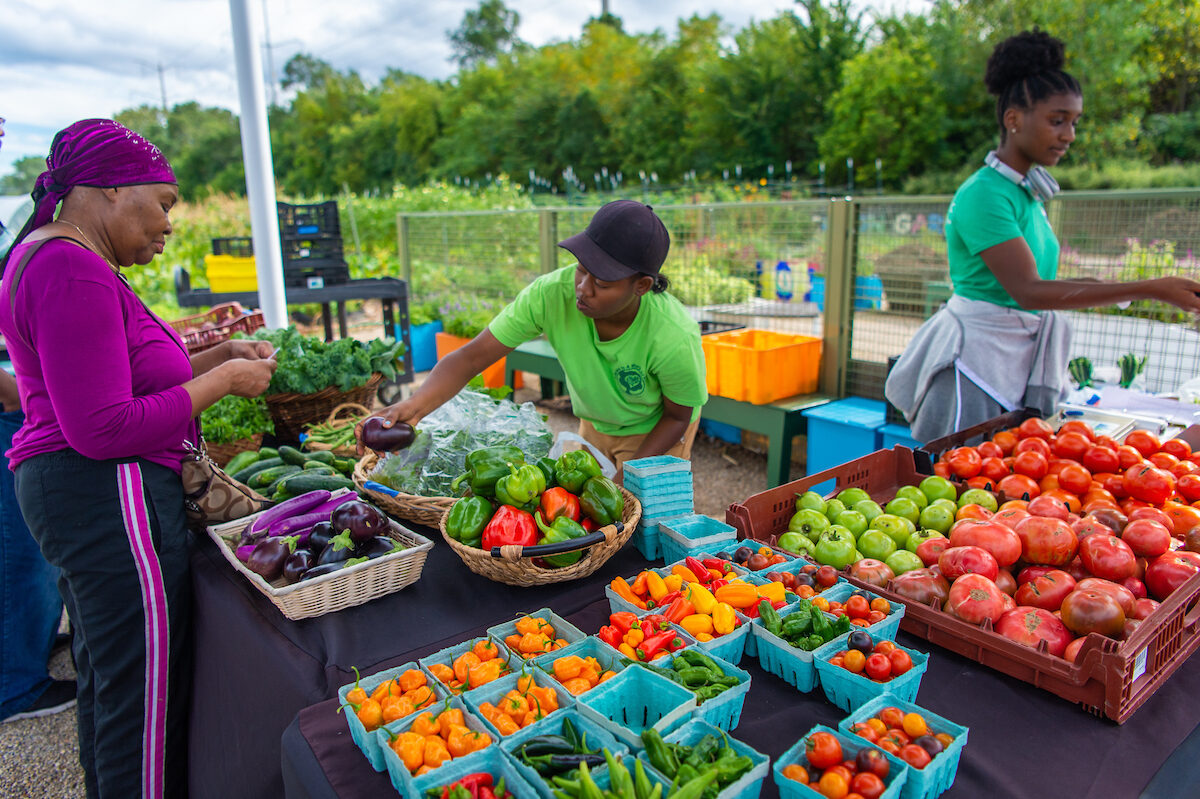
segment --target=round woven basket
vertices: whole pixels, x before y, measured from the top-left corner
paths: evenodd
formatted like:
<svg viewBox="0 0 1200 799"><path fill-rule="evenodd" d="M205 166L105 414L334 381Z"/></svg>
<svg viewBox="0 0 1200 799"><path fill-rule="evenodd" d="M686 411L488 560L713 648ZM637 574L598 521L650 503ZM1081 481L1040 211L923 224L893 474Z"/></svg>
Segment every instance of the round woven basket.
<svg viewBox="0 0 1200 799"><path fill-rule="evenodd" d="M244 451L257 451L262 448L263 433L258 433L251 437L227 443L213 443L205 440L205 448L210 458L222 468L235 456Z"/></svg>
<svg viewBox="0 0 1200 799"><path fill-rule="evenodd" d="M621 487L625 502L622 517L623 527L620 531L613 525L603 528L605 539L585 550L582 558L574 564L561 568L546 568L533 564L533 558L519 556L521 547L501 547L502 558L492 557L488 551L466 546L446 534L446 520L449 514L449 508L439 521L438 525L443 538L471 571L494 581L521 587L536 586L568 581L588 576L598 569L627 543L641 518L641 505L635 496Z"/></svg>
<svg viewBox="0 0 1200 799"><path fill-rule="evenodd" d="M325 425L343 429L348 426L353 427L361 420L371 414L370 410L364 405L354 402L345 402L335 407L325 420ZM331 447L330 445L314 441L309 436L302 444L303 449L310 451L317 451L330 450L340 457L346 457L357 458L356 448L354 445L342 447Z"/></svg>
<svg viewBox="0 0 1200 799"><path fill-rule="evenodd" d="M452 505L457 501L457 497L429 497L404 493L390 494L366 488L365 483L372 480L371 474L380 460L374 452L369 452L357 462L353 474L353 480L358 488L390 515L430 527L437 527L442 518Z"/></svg>
<svg viewBox="0 0 1200 799"><path fill-rule="evenodd" d="M365 385L343 392L332 386L311 394L288 393L268 395L264 397L274 422L276 436L282 443L297 443L305 426L326 420L333 409L345 403L356 403L369 407L376 391L384 379L382 373L374 373Z"/></svg>

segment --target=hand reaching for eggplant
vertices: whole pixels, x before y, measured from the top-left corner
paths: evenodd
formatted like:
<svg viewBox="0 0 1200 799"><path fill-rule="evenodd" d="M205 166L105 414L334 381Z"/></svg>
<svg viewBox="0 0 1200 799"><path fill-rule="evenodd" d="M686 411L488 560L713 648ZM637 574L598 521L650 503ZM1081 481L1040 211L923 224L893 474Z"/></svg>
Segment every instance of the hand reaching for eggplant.
<svg viewBox="0 0 1200 799"><path fill-rule="evenodd" d="M360 456L366 448L379 453L391 452L406 448L412 444L416 436L415 428L406 422L397 421L374 414L356 425L355 436L358 442L357 451Z"/></svg>

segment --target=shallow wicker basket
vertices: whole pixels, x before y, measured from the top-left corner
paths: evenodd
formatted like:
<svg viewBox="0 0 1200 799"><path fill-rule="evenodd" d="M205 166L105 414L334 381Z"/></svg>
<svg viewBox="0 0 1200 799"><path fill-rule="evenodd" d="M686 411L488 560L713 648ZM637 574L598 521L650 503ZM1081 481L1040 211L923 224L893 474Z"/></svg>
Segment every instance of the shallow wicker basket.
<svg viewBox="0 0 1200 799"><path fill-rule="evenodd" d="M430 527L437 527L441 519L458 498L455 497L429 497L391 491L381 491L370 487L366 484L374 482L371 475L379 461L378 455L368 452L356 465L353 474L353 480L359 490L369 496L372 501L392 516Z"/></svg>
<svg viewBox="0 0 1200 799"><path fill-rule="evenodd" d="M258 514L207 528L207 532L227 561L276 606L285 617L294 620L316 617L365 603L373 599L401 590L419 579L428 553L433 546L432 541L391 520L388 535L407 546L403 550L305 581L287 585L281 579L272 584L246 567L236 556L235 551L241 532Z"/></svg>
<svg viewBox="0 0 1200 799"><path fill-rule="evenodd" d="M376 391L383 380L382 373L374 373L365 385L343 392L332 386L311 394L284 393L268 395L264 397L274 422L276 436L283 443L297 443L305 426L326 420L332 410L343 403L356 403L369 407Z"/></svg>
<svg viewBox="0 0 1200 799"><path fill-rule="evenodd" d="M371 411L364 405L356 402L344 402L335 407L324 421L326 425L341 428L355 425L363 418L370 415ZM302 442L302 448L308 451L315 451L332 450L336 456L344 457L357 458L356 447L352 445L347 447L331 447L330 445L314 441L309 437Z"/></svg>
<svg viewBox="0 0 1200 799"><path fill-rule="evenodd" d="M494 557L486 550L466 546L446 534L446 519L449 514L448 510L439 521L440 532L447 543L471 571L494 581L521 587L527 587L568 581L588 576L598 569L627 543L641 518L641 505L635 496L621 487L625 502L622 518L623 527L619 531L614 524L601 529L605 538L584 551L584 555L577 563L561 568L546 568L535 565L532 557L520 557L522 547L512 546L501 547L501 557Z"/></svg>
<svg viewBox="0 0 1200 799"><path fill-rule="evenodd" d="M215 443L205 440L205 448L209 456L219 466L224 468L233 457L244 451L258 451L261 447L264 433L256 433L252 437L227 443Z"/></svg>

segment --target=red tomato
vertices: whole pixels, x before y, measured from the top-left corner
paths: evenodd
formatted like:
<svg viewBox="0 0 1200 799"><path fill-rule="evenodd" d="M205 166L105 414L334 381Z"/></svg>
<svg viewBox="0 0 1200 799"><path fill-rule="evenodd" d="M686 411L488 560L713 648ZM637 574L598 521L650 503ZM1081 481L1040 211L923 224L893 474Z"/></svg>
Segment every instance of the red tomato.
<svg viewBox="0 0 1200 799"><path fill-rule="evenodd" d="M1164 600L1176 589L1200 569L1200 554L1184 551L1172 551L1151 560L1146 569L1145 584L1150 594L1160 601Z"/></svg>
<svg viewBox="0 0 1200 799"><path fill-rule="evenodd" d="M815 768L821 770L840 764L843 760L842 748L840 743L835 736L827 732L815 732L806 739L805 746L805 755L810 764Z"/></svg>
<svg viewBox="0 0 1200 799"><path fill-rule="evenodd" d="M1117 448L1118 458L1121 470L1123 471L1143 461L1144 460L1140 452L1131 446L1123 444Z"/></svg>
<svg viewBox="0 0 1200 799"><path fill-rule="evenodd" d="M1178 478L1176 486L1176 490L1189 502L1195 502L1200 501L1200 474L1196 473L1189 473Z"/></svg>
<svg viewBox="0 0 1200 799"><path fill-rule="evenodd" d="M1038 481L1039 487L1043 494L1052 490L1057 490L1060 488L1057 473L1048 473Z"/></svg>
<svg viewBox="0 0 1200 799"><path fill-rule="evenodd" d="M1058 477L1060 487L1078 495L1084 495L1092 486L1092 473L1083 466L1078 464L1067 464L1059 473Z"/></svg>
<svg viewBox="0 0 1200 799"><path fill-rule="evenodd" d="M1081 636L1081 637L1074 639L1067 647L1063 655L1064 658L1070 662L1075 662L1079 651L1087 640L1087 636Z"/></svg>
<svg viewBox="0 0 1200 799"><path fill-rule="evenodd" d="M1055 566L1065 566L1075 557L1079 544L1076 534L1064 520L1042 516L1031 516L1016 525L1015 532L1021 543L1021 556L1027 563Z"/></svg>
<svg viewBox="0 0 1200 799"><path fill-rule="evenodd" d="M966 573L981 574L994 582L999 571L999 567L995 559L988 551L976 546L952 546L941 553L938 560L939 570L944 577L952 582Z"/></svg>
<svg viewBox="0 0 1200 799"><path fill-rule="evenodd" d="M1194 463L1190 460L1181 460L1170 469L1171 473L1178 479L1186 475L1200 473L1200 466Z"/></svg>
<svg viewBox="0 0 1200 799"><path fill-rule="evenodd" d="M994 513L984 506L977 503L970 503L960 507L956 514L956 520L968 519L979 520L989 520Z"/></svg>
<svg viewBox="0 0 1200 799"><path fill-rule="evenodd" d="M1165 452L1157 452L1146 458L1150 463L1161 469L1169 471L1175 466L1179 464L1180 460L1175 456Z"/></svg>
<svg viewBox="0 0 1200 799"><path fill-rule="evenodd" d="M1036 649L1040 642L1046 642L1047 652L1055 656L1061 656L1073 637L1071 633L1063 623L1048 610L1038 607L1019 606L1006 612L995 622L995 631L1006 638Z"/></svg>
<svg viewBox="0 0 1200 799"><path fill-rule="evenodd" d="M1065 520L1070 517L1070 508L1065 503L1052 494L1043 493L1030 501L1027 507L1028 513L1034 516L1040 516Z"/></svg>
<svg viewBox="0 0 1200 799"><path fill-rule="evenodd" d="M1192 453L1192 448L1188 442L1179 438L1171 438L1162 442L1160 446L1160 452L1168 453L1181 460L1189 458Z"/></svg>
<svg viewBox="0 0 1200 799"><path fill-rule="evenodd" d="M1160 505L1170 497L1174 489L1174 477L1169 473L1148 464L1140 464L1130 467L1124 474L1124 483L1126 492L1132 497L1138 500L1155 505Z"/></svg>
<svg viewBox="0 0 1200 799"><path fill-rule="evenodd" d="M1093 444L1084 453L1081 459L1082 465L1093 473L1100 472L1115 472L1120 468L1120 462L1116 450Z"/></svg>
<svg viewBox="0 0 1200 799"><path fill-rule="evenodd" d="M927 751L922 747L916 744L908 744L900 749L898 756L903 760L911 767L917 769L922 769L930 763L931 757Z"/></svg>
<svg viewBox="0 0 1200 799"><path fill-rule="evenodd" d="M1017 574L1017 581L1019 585L1029 582L1043 575L1055 570L1052 566L1026 566Z"/></svg>
<svg viewBox="0 0 1200 799"><path fill-rule="evenodd" d="M1097 534L1085 537L1079 544L1079 555L1083 565L1092 575L1114 581L1119 581L1127 577L1135 575L1137 570L1136 557L1128 544L1116 537Z"/></svg>
<svg viewBox="0 0 1200 799"><path fill-rule="evenodd" d="M1056 434L1060 436L1065 433L1077 433L1082 435L1090 441L1094 441L1096 437L1094 432L1089 424L1081 420L1067 420L1060 425Z"/></svg>
<svg viewBox="0 0 1200 799"><path fill-rule="evenodd" d="M1093 472L1093 480L1098 483L1105 490L1109 492L1118 500L1127 496L1124 485L1123 473L1099 472Z"/></svg>
<svg viewBox="0 0 1200 799"><path fill-rule="evenodd" d="M850 732L871 742L878 740L879 734L877 730L869 724L865 722L858 722L850 726ZM861 758L862 753L870 750L865 748L859 751L859 757ZM862 771L862 766L860 762L857 767Z"/></svg>
<svg viewBox="0 0 1200 799"><path fill-rule="evenodd" d="M1060 431L1054 439L1052 445L1052 451L1056 457L1080 461L1084 454L1092 445L1091 438L1076 432L1064 432Z"/></svg>
<svg viewBox="0 0 1200 799"><path fill-rule="evenodd" d="M1088 515L1109 528L1118 536L1129 519L1120 509L1109 509L1105 508L1090 512Z"/></svg>
<svg viewBox="0 0 1200 799"><path fill-rule="evenodd" d="M949 582L937 572L926 568L909 571L897 576L892 582L892 590L904 598L926 606L935 602L939 608L944 605L948 598L950 587Z"/></svg>
<svg viewBox="0 0 1200 799"><path fill-rule="evenodd" d="M971 519L964 519L956 522L952 527L949 535L951 546L978 546L990 552L1000 567L1007 567L1016 562L1021 556L1021 542L1015 532L1004 525L991 521Z"/></svg>
<svg viewBox="0 0 1200 799"><path fill-rule="evenodd" d="M849 570L850 576L879 587L884 587L895 575L893 570L883 562L876 559L864 558L850 565Z"/></svg>
<svg viewBox="0 0 1200 799"><path fill-rule="evenodd" d="M1171 534L1167 527L1160 522L1149 518L1134 518L1128 523L1122 533L1121 538L1129 547L1135 556L1151 558L1164 554L1170 548Z"/></svg>
<svg viewBox="0 0 1200 799"><path fill-rule="evenodd" d="M1140 453L1143 457L1147 458L1159 450L1161 446L1159 439L1153 434L1146 430L1133 430L1125 438L1123 444L1132 447Z"/></svg>
<svg viewBox="0 0 1200 799"><path fill-rule="evenodd" d="M1097 591L1083 591L1076 589L1064 599L1061 609L1062 622L1077 635L1084 635L1095 632L1112 637L1119 636L1124 629L1125 615L1118 601L1109 594Z"/></svg>
<svg viewBox="0 0 1200 799"><path fill-rule="evenodd" d="M887 654L891 665L891 672L893 676L899 676L905 673L911 669L913 665L911 657L907 652L898 648L896 648Z"/></svg>
<svg viewBox="0 0 1200 799"><path fill-rule="evenodd" d="M1077 555L1063 570L1067 572L1077 581L1093 575L1085 568L1080 557Z"/></svg>
<svg viewBox="0 0 1200 799"><path fill-rule="evenodd" d="M1200 508L1169 500L1162 505L1162 513L1168 517L1170 523L1165 524L1174 536L1183 537L1190 530L1200 525Z"/></svg>
<svg viewBox="0 0 1200 799"><path fill-rule="evenodd" d="M1067 572L1060 570L1052 570L1020 585L1014 597L1019 606L1028 606L1040 608L1050 611L1058 610L1066 596L1076 588L1076 580Z"/></svg>
<svg viewBox="0 0 1200 799"><path fill-rule="evenodd" d="M850 790L858 794L864 799L878 799L886 789L886 785L880 777L873 773L867 772L860 772L854 776L850 784Z"/></svg>
<svg viewBox="0 0 1200 799"><path fill-rule="evenodd" d="M1116 531L1110 527L1102 523L1095 515L1090 514L1071 523L1072 530L1076 535L1077 539L1081 540L1087 536L1097 534L1112 535L1116 535Z"/></svg>
<svg viewBox="0 0 1200 799"><path fill-rule="evenodd" d="M1041 490L1036 481L1024 475L1014 473L1003 478L997 483L996 490L1009 499L1018 499L1031 500L1040 494Z"/></svg>
<svg viewBox="0 0 1200 799"><path fill-rule="evenodd" d="M890 761L877 749L870 747L862 747L856 756L855 761L859 774L872 774L881 779L886 778L890 772Z"/></svg>
<svg viewBox="0 0 1200 799"><path fill-rule="evenodd" d="M927 539L919 544L917 548L916 553L926 567L931 566L937 563L942 552L950 547L950 542L948 538L941 537Z"/></svg>
<svg viewBox="0 0 1200 799"><path fill-rule="evenodd" d="M975 488L987 491L995 491L995 480L989 477L980 474L966 480L966 484L968 488Z"/></svg>
<svg viewBox="0 0 1200 799"><path fill-rule="evenodd" d="M1142 599L1147 597L1147 592L1144 583L1136 577L1129 577L1122 581L1120 585L1130 591L1136 599Z"/></svg>
<svg viewBox="0 0 1200 799"><path fill-rule="evenodd" d="M994 581L999 589L1005 594L1010 597L1014 595L1017 588L1017 584L1012 572L1008 569L1000 568Z"/></svg>
<svg viewBox="0 0 1200 799"><path fill-rule="evenodd" d="M1034 480L1041 480L1048 472L1048 462L1045 456L1040 452L1027 450L1018 453L1013 459L1013 473L1027 476Z"/></svg>
<svg viewBox="0 0 1200 799"><path fill-rule="evenodd" d="M1076 586L1076 590L1087 590L1107 593L1117 600L1127 617L1133 612L1136 597L1131 590L1124 586L1105 579L1091 577L1079 581Z"/></svg>
<svg viewBox="0 0 1200 799"><path fill-rule="evenodd" d="M1031 437L1036 437L1049 441L1054 434L1053 428L1044 420L1036 417L1032 417L1021 422L1017 429L1017 438L1024 439Z"/></svg>
<svg viewBox="0 0 1200 799"><path fill-rule="evenodd" d="M978 475L981 469L982 459L976 449L972 447L959 447L948 451L944 457L950 469L951 473L965 480Z"/></svg>
<svg viewBox="0 0 1200 799"><path fill-rule="evenodd" d="M846 615L853 619L864 619L870 614L870 602L866 597L859 594L854 594L849 597L844 604Z"/></svg>
<svg viewBox="0 0 1200 799"><path fill-rule="evenodd" d="M999 431L992 437L992 443L996 444L1000 449L1003 455L1010 455L1018 442L1018 438L1014 431Z"/></svg>
<svg viewBox="0 0 1200 799"><path fill-rule="evenodd" d="M1159 602L1148 598L1141 597L1135 600L1132 618L1139 620L1143 620L1149 617L1159 606Z"/></svg>
<svg viewBox="0 0 1200 799"><path fill-rule="evenodd" d="M1026 452L1035 452L1047 459L1047 467L1049 459L1053 456L1051 446L1047 440L1039 438L1027 438L1021 440L1014 449L1013 453L1014 457Z"/></svg>
<svg viewBox="0 0 1200 799"><path fill-rule="evenodd" d="M1016 525L1024 519L1029 517L1030 513L1024 508L1020 507L1009 507L1011 508L1002 509L993 515L991 520L1004 525L1011 529L1015 529Z"/></svg>
<svg viewBox="0 0 1200 799"><path fill-rule="evenodd" d="M948 479L951 475L949 465L943 460L939 460L934 464L933 469L935 475Z"/></svg>
<svg viewBox="0 0 1200 799"><path fill-rule="evenodd" d="M967 574L952 582L947 602L947 609L959 618L972 624L981 624L985 619L989 619L994 623L1004 611L1007 595L1003 594L992 580L978 574Z"/></svg>
<svg viewBox="0 0 1200 799"><path fill-rule="evenodd" d="M995 482L1010 474L1010 470L1001 458L997 457L987 457L982 460L979 476L987 478Z"/></svg>
<svg viewBox="0 0 1200 799"><path fill-rule="evenodd" d="M1068 491L1061 489L1053 489L1044 491L1043 496L1048 496L1062 503L1067 509L1069 513L1077 513L1081 511L1082 505L1078 496Z"/></svg>
<svg viewBox="0 0 1200 799"><path fill-rule="evenodd" d="M877 652L867 656L864 671L869 678L878 682L885 682L891 679L891 664L888 656Z"/></svg>

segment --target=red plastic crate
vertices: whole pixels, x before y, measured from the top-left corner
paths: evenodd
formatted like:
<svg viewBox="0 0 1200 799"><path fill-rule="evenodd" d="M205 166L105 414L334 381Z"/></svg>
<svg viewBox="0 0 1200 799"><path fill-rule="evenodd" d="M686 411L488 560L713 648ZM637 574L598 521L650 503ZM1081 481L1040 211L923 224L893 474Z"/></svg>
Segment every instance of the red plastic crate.
<svg viewBox="0 0 1200 799"><path fill-rule="evenodd" d="M213 306L209 311L169 322L172 328L179 333L190 354L194 354L209 349L230 339L235 332L250 333L265 326L262 311L247 311L238 303L234 302Z"/></svg>

